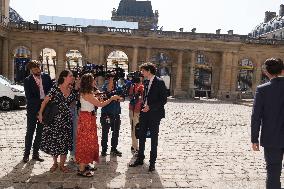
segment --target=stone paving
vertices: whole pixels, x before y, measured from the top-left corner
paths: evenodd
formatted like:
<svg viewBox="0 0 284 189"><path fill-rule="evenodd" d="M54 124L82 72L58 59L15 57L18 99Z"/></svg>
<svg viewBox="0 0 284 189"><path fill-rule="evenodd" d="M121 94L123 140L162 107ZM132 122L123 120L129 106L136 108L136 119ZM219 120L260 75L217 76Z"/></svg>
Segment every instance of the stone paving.
<svg viewBox="0 0 284 189"><path fill-rule="evenodd" d="M122 123L118 147L123 153L123 157L110 157L102 158L93 178L84 178L76 175L76 166L69 161L67 165L75 171L65 174L58 171L49 174L49 169L52 164L52 159L42 152L45 161L41 163L32 161L26 164L21 163L26 125L25 109L8 112L0 112L0 188L19 189L27 188L32 189L75 188L85 189L94 188L200 188L227 189L260 189L265 188L265 167L263 157L263 152L252 152L250 141L250 123L251 107L214 100L194 100L190 101L182 100L169 100L166 106L166 118L161 121L156 171L152 173L147 173L150 147L150 139L146 143L146 157L144 166L136 168L131 168L127 165L134 160L130 150L131 141L128 115L127 102L122 103L123 111L122 116ZM100 138L100 125L98 125Z"/></svg>

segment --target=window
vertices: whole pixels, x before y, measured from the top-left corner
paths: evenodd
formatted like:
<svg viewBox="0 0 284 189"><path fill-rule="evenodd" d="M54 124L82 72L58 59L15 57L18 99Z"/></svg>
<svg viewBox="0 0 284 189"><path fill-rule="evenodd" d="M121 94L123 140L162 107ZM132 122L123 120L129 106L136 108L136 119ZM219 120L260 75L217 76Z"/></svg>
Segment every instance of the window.
<svg viewBox="0 0 284 189"><path fill-rule="evenodd" d="M205 64L205 59L203 54L198 54L197 59L197 63L200 64Z"/></svg>

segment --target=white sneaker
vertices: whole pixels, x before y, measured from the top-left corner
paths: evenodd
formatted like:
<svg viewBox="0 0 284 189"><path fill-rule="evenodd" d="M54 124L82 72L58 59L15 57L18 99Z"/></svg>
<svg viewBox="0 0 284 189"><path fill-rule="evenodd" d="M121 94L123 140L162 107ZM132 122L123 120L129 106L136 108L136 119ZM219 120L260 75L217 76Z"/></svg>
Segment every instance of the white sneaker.
<svg viewBox="0 0 284 189"><path fill-rule="evenodd" d="M74 155L70 155L69 157L69 161L76 162L75 156Z"/></svg>

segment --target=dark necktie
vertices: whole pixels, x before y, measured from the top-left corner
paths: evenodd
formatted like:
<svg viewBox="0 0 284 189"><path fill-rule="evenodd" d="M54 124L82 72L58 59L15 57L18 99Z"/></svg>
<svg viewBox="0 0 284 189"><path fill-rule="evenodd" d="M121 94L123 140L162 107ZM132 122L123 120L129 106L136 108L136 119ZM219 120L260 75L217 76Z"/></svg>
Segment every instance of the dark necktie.
<svg viewBox="0 0 284 189"><path fill-rule="evenodd" d="M144 91L143 104L145 104L147 99L148 94L149 80L145 80L144 83Z"/></svg>

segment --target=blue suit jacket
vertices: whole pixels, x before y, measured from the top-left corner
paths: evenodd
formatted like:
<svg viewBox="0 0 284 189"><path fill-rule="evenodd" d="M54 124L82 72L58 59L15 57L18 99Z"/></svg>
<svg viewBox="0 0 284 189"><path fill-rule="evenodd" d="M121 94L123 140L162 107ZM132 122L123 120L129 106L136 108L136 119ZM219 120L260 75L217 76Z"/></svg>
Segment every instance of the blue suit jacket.
<svg viewBox="0 0 284 189"><path fill-rule="evenodd" d="M266 83L257 87L254 102L251 120L251 143L259 143L259 132L261 128L261 132L260 143L262 147L284 148L284 77L277 77Z"/></svg>
<svg viewBox="0 0 284 189"><path fill-rule="evenodd" d="M24 88L27 101L27 109L37 109L39 108L41 104L39 87L38 87L34 78L33 75L29 75L24 81ZM47 74L42 73L41 75L43 87L45 94L46 95L47 95L51 88L53 84L51 79L49 75Z"/></svg>

